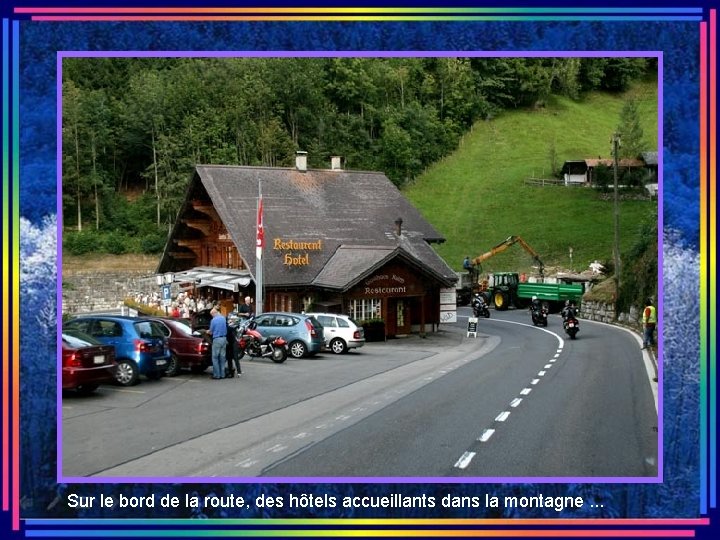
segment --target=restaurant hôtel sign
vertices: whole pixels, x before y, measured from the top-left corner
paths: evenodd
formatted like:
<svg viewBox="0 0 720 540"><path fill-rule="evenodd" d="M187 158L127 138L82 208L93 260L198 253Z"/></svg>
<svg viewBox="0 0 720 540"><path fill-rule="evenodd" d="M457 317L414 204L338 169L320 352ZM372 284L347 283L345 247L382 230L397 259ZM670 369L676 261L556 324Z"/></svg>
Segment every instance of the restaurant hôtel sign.
<svg viewBox="0 0 720 540"><path fill-rule="evenodd" d="M322 240L308 241L301 241L290 239L274 238L273 243L273 249L282 252L283 264L287 266L305 266L310 264L310 252L315 251L322 251Z"/></svg>

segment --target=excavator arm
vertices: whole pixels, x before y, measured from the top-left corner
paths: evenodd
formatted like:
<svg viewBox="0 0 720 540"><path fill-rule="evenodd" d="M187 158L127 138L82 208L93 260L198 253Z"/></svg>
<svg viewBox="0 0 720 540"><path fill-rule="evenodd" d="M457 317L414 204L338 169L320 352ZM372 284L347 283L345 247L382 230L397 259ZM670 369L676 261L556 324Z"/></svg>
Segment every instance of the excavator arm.
<svg viewBox="0 0 720 540"><path fill-rule="evenodd" d="M544 276L544 265L535 251L519 236L511 236L506 239L495 246L488 251L476 257L471 261L474 266L481 267L482 262L504 251L516 243L519 243L531 256L536 265L538 266L540 275ZM482 270L478 270L479 273Z"/></svg>

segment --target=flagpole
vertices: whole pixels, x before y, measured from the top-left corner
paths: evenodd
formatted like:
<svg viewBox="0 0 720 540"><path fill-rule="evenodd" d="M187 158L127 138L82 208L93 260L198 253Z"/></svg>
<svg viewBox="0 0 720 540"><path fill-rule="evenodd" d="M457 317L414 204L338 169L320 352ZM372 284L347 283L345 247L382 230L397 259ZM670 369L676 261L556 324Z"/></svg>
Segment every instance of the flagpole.
<svg viewBox="0 0 720 540"><path fill-rule="evenodd" d="M256 304L255 313L258 315L263 313L264 301L263 266L262 258L264 243L264 222L261 183L259 183L258 188L257 216L256 245Z"/></svg>

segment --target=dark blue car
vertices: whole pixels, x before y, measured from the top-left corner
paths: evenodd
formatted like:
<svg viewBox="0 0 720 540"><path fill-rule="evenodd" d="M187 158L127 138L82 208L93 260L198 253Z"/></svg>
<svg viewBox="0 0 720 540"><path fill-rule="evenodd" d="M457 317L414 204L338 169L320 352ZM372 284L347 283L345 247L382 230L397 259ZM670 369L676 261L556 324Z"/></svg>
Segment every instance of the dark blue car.
<svg viewBox="0 0 720 540"><path fill-rule="evenodd" d="M128 386L136 384L141 373L150 379L157 379L164 375L171 354L163 331L158 322L142 318L105 315L89 315L77 317L63 323L63 328L85 333L108 345L114 345L117 365L116 378L121 385Z"/></svg>

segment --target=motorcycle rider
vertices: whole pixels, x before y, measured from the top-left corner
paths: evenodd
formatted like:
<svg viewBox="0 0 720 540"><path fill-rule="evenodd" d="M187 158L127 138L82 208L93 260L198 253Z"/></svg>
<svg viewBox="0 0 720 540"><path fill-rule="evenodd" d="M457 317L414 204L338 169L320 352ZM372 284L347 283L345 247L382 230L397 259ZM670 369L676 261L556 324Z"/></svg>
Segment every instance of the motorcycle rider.
<svg viewBox="0 0 720 540"><path fill-rule="evenodd" d="M577 309L576 305L574 301L566 300L565 305L561 313L563 320L567 320L569 318L576 318Z"/></svg>
<svg viewBox="0 0 720 540"><path fill-rule="evenodd" d="M532 296L530 309L535 313L539 313L541 309L541 304L537 296Z"/></svg>
<svg viewBox="0 0 720 540"><path fill-rule="evenodd" d="M480 315L484 310L486 308L485 301L483 297L480 293L476 293L473 298L471 305L473 312L476 317Z"/></svg>

